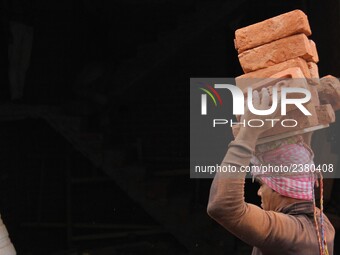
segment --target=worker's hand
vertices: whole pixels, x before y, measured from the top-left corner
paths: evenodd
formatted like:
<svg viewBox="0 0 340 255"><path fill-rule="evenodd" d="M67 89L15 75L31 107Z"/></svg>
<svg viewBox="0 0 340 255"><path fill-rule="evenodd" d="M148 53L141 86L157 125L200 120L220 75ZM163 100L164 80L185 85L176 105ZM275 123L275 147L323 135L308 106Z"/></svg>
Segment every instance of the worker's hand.
<svg viewBox="0 0 340 255"><path fill-rule="evenodd" d="M280 118L279 114L280 110L280 98L278 98L278 105L276 109L272 114L266 115L257 115L251 112L248 108L247 102L245 102L245 114L242 116L241 121L242 123L245 119L246 126L241 125L240 133L244 135L246 133L247 135L257 139L261 133L262 133L273 127L273 122L271 121L266 121L266 119L278 119L274 123L275 124ZM271 103L272 101L267 88L262 88L261 92L253 91L252 98L252 102L255 109L260 110L266 110L271 108ZM252 122L252 126L248 126L248 121L252 119L262 120L264 124L260 127L253 127L256 126L261 126L261 121Z"/></svg>

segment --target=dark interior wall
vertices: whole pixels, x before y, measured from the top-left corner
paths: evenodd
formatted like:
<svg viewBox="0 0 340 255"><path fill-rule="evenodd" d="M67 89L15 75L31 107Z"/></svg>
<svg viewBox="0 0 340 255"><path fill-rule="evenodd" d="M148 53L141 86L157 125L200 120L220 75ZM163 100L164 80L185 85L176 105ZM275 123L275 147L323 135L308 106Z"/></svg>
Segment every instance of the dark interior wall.
<svg viewBox="0 0 340 255"><path fill-rule="evenodd" d="M339 68L340 64L338 56L339 56L339 38L340 34L338 29L340 20L339 19L339 1L328 1L327 3L315 2L309 3L309 13L311 14L309 19L313 34L312 33L312 38L316 43L318 48L318 52L320 57L320 61L318 64L319 68L320 76L331 74L339 78Z"/></svg>
<svg viewBox="0 0 340 255"><path fill-rule="evenodd" d="M151 56L153 47L162 46L160 40L163 36L172 35L180 25L179 17L189 16L195 13L197 5L202 2L212 6L220 1L104 1L74 0L52 1L34 0L32 4L34 39L31 62L26 81L24 103L30 105L53 105L59 107L66 114L84 117L85 126L81 128L87 132L102 132L106 149L129 147L131 141L142 140L144 164L147 168L147 174L174 169L187 168L189 160L189 77L234 77L242 74L233 43L234 31L239 28L294 9L301 9L308 15L313 33L312 38L317 44L320 59L319 68L321 76L330 74L338 77L340 68L339 57L339 1L280 1L264 0L256 1L248 0L242 3L229 15L216 24L189 41L185 42L164 61L158 65L121 95L111 92L122 89L123 85L115 82L116 71L126 62L134 62L142 49L149 48ZM25 158L20 167L16 167L18 156L11 156L13 151L24 154L33 146L31 140L21 136L14 139L4 134L3 138L9 145L3 146L9 159L3 163L10 171L1 177L6 183L2 196L4 217L8 219L9 230L13 229L15 240L26 249L29 245L20 233L19 223L35 213L36 209L35 193L39 184L39 171L25 177L26 181L19 178L27 165L32 169L39 169L34 160ZM8 77L7 45L9 38L6 28L10 14L8 1L3 1L2 15L3 21L1 47L1 62L5 68L1 68L2 93L3 102L8 102ZM27 136L35 136L38 144L42 142L48 144L59 141L54 134L43 136L39 135L39 131L45 129L39 126L12 123L8 127L4 125L0 128L5 133L17 130L11 125L24 125L27 130L37 129L37 133L27 132ZM197 206L204 215L211 180L201 180L199 188ZM64 173L59 172L49 190L50 196L45 200L63 201L63 187L58 185ZM172 182L171 190L178 193L188 193L195 184L195 180L190 180L185 176L181 180ZM247 201L257 203L256 185L247 185ZM98 91L107 96L103 104L91 101ZM141 222L149 220L144 211L136 210ZM126 155L125 161L136 161L134 153ZM88 74L100 77L93 83L89 82ZM226 130L226 143L232 139L231 130ZM66 244L63 240L55 244L55 250ZM123 198L115 200L117 204L124 204ZM55 190L59 190L60 197L53 196ZM14 212L27 210L29 214ZM130 74L128 69L125 74L128 80ZM61 144L57 151L66 149ZM84 160L83 164L89 167L90 163ZM101 208L103 216L107 208ZM31 190L24 196L25 189ZM21 151L15 148L23 145ZM187 21L195 24L195 19ZM43 146L39 145L40 150L45 150ZM23 183L19 189L14 187ZM23 133L22 129L18 128L18 132ZM57 163L50 169L57 168Z"/></svg>
<svg viewBox="0 0 340 255"><path fill-rule="evenodd" d="M157 42L158 35L167 31L176 28L176 18L178 14L176 9L172 10L167 4L152 4L115 2L110 4L90 1L74 1L65 2L41 1L33 1L33 10L34 16L33 21L35 30L31 66L27 77L26 95L32 102L61 103L73 97L70 89L77 75L86 64L97 62L109 63L112 73L123 60L135 57L140 45L150 42ZM226 17L224 23L231 31L224 30L229 37L225 44L228 51L228 63L232 63L225 70L224 76L239 75L241 70L238 66L233 49L232 34L235 29L251 24L287 11L299 8L308 14L313 33L312 38L316 41L320 56L320 74L333 73L335 76L339 65L337 49L339 37L337 29L338 25L338 3L330 0L326 3L307 1L296 1L292 2L278 1L248 1L232 14L232 17ZM153 22L158 19L157 23Z"/></svg>

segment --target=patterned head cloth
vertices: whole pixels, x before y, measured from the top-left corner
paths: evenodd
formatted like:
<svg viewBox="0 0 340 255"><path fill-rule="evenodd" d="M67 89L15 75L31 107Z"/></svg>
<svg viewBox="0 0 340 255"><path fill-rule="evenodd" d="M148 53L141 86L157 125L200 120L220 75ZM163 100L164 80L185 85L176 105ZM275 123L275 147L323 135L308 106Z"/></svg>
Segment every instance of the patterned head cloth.
<svg viewBox="0 0 340 255"><path fill-rule="evenodd" d="M324 226L323 201L323 186L322 175L320 175L320 207L319 222L317 219L317 213L314 192L314 185L317 180L317 178L312 171L308 171L295 173L272 173L261 171L261 166L270 164L274 166L286 166L289 168L291 164L307 166L307 169L311 169L313 165L313 159L314 155L311 149L303 142L303 138L300 136L296 136L257 146L256 150L256 154L251 160L251 162L255 167L252 172L253 177L259 178L263 182L267 184L271 188L280 194L284 196L293 198L313 201L314 215L314 220L319 246L319 254L328 255L328 249Z"/></svg>
<svg viewBox="0 0 340 255"><path fill-rule="evenodd" d="M308 171L300 172L300 167L301 166L306 167L306 169L311 169L313 162L313 153L309 147L305 145L301 136L293 137L258 146L256 155L251 160L251 162L254 166L252 173L253 177L259 178L259 179L281 195L288 197L305 200L313 200L313 191L315 180L314 174L312 174ZM266 165L277 166L285 166L288 171L286 172L275 172L273 173L268 171L264 172L262 166ZM295 172L290 171L300 164L295 170L299 170Z"/></svg>

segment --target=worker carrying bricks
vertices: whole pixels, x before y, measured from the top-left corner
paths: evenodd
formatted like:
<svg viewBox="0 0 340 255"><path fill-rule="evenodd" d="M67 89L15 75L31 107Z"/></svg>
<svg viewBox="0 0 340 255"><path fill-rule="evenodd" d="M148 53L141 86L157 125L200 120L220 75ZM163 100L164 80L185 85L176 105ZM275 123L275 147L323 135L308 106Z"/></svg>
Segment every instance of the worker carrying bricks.
<svg viewBox="0 0 340 255"><path fill-rule="evenodd" d="M234 140L230 144L221 166L227 170L230 165L238 170L231 172L217 172L211 185L208 207L208 214L231 233L253 247L253 255L268 254L299 254L324 255L333 254L335 230L323 211L322 196L323 187L322 176L318 171L310 171L315 166L313 160L314 155L310 145L312 131L326 127L335 120L334 111L340 109L340 82L330 75L320 79L317 67L318 57L315 43L307 38L311 33L307 17L302 11L296 10L237 30L235 34L235 44L244 74L236 78L236 84L252 102L253 108L260 110L270 109L273 103L273 91L281 90L285 87L299 87L309 91L312 98L303 105L311 113L308 117L295 107L287 108L287 115L283 117L279 107L269 115L256 115L245 106L245 114L237 117L241 124L244 119L262 120L265 124L261 126L240 125L233 127ZM241 171L251 164L251 174L261 185L258 191L262 203L260 207L245 202L244 191L246 171ZM265 119L289 118L297 120L298 124L289 128L276 125L272 127ZM272 171L264 171L264 166L290 166L292 165L304 166L304 170L295 172ZM320 185L320 209L316 207L314 189L315 185Z"/></svg>

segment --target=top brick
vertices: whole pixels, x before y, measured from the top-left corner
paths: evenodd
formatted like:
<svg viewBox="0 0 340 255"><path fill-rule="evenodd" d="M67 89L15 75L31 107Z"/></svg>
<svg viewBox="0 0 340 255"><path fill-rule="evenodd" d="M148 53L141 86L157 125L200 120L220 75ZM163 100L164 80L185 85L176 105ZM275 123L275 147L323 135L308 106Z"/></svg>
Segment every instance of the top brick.
<svg viewBox="0 0 340 255"><path fill-rule="evenodd" d="M270 42L276 40L292 35L300 33L303 33L307 36L311 35L311 31L308 20L307 16L300 10L296 10L289 12L263 21L243 28L241 28L235 31L235 41L234 39L235 47L239 53L244 51Z"/></svg>

